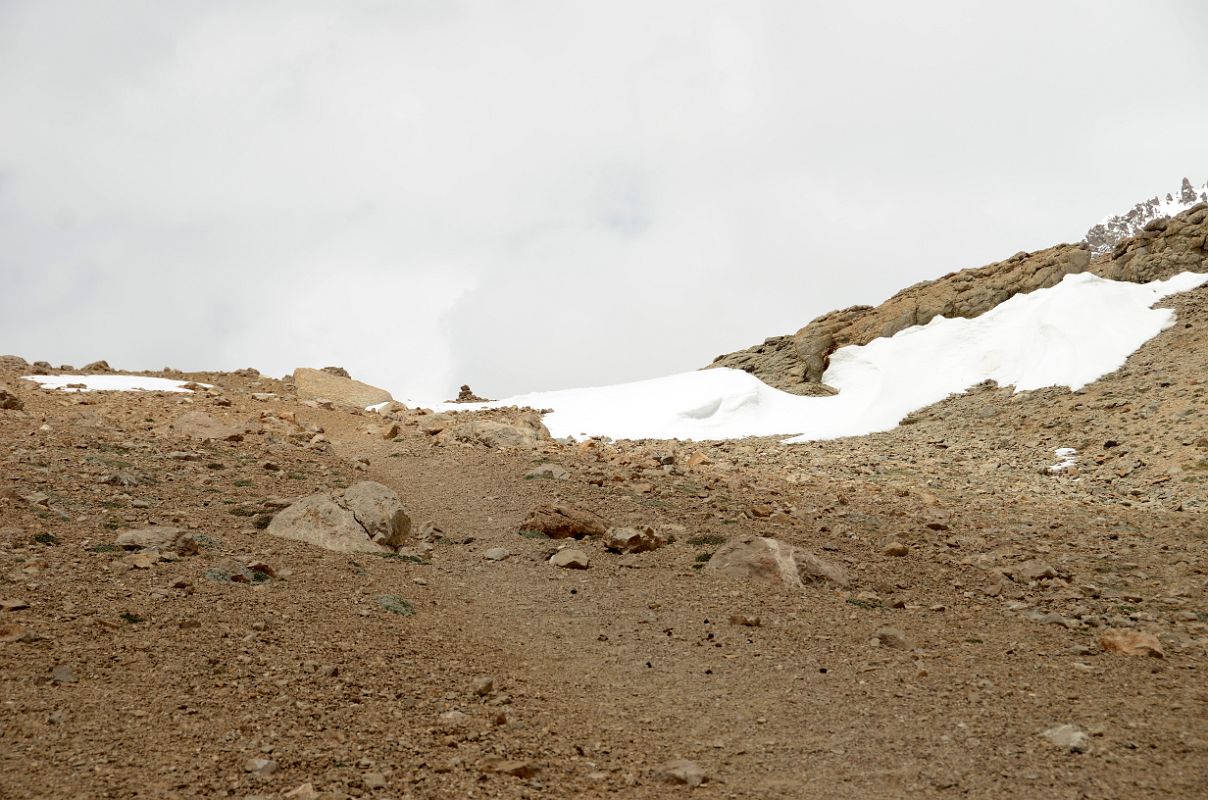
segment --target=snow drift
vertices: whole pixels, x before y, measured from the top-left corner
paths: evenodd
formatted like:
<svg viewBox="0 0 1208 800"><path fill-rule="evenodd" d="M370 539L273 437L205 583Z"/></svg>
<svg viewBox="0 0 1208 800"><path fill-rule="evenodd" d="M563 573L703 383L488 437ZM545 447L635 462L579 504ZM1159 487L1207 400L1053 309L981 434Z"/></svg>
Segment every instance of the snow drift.
<svg viewBox="0 0 1208 800"><path fill-rule="evenodd" d="M1151 308L1161 298L1208 283L1208 274L1188 273L1147 284L1117 282L1086 273L1070 275L1053 287L1015 296L977 318L939 318L864 345L837 349L823 379L840 393L829 397L802 397L780 391L739 370L713 369L618 385L527 394L482 404L433 404L433 408L446 411L515 406L554 410L543 419L554 437L608 436L619 439L724 439L754 436L793 435L789 443L859 435L892 429L907 414L988 379L1021 391L1057 385L1076 390L1121 366L1136 349L1175 321L1173 310Z"/></svg>

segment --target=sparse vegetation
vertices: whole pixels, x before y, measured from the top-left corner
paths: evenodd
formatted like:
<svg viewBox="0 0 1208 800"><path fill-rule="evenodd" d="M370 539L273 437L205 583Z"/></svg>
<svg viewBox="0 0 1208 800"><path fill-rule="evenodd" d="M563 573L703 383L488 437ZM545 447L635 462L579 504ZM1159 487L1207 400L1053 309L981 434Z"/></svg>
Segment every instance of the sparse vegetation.
<svg viewBox="0 0 1208 800"><path fill-rule="evenodd" d="M377 601L380 606L389 612L403 616L412 616L416 613L414 607L407 601L398 595L390 594L378 596Z"/></svg>

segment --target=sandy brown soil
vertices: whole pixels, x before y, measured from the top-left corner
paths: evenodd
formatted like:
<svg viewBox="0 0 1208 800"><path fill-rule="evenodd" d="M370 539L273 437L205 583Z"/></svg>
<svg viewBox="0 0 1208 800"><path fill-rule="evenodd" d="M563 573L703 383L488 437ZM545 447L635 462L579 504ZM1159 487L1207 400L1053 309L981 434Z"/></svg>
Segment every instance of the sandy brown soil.
<svg viewBox="0 0 1208 800"><path fill-rule="evenodd" d="M773 441L544 444L535 452L443 443L409 423L396 440L383 440L377 415L303 405L278 381L227 374L193 375L217 388L192 394L66 394L39 390L10 364L0 377L24 402L24 411L0 411L0 599L22 607L0 611L0 797L282 797L306 783L330 797L810 797L1143 798L1208 796L1208 398L1208 289L1173 298L1180 324L1143 348L1124 369L1076 394L1057 390L1016 395L988 386L925 410L890 434L789 447ZM263 533L265 504L366 478L396 489L418 529L430 519L441 531L424 560L333 553ZM651 554L614 555L587 539L590 569L572 572L544 563L559 543L517 534L527 512L545 501L586 508L617 524L651 524L676 540ZM853 573L853 585L801 588L719 578L700 566L722 541L747 533L774 537L808 549ZM153 522L191 529L201 552L140 569L111 544L119 532ZM230 423L257 422L240 442L198 443L158 432L164 423L197 409ZM1097 639L1107 627L1155 633L1165 658L1103 653ZM657 768L672 758L694 760L709 779L695 790L662 781ZM1067 722L1091 736L1087 753L1057 747L1039 734ZM1078 469L1055 475L1045 471L1062 445L1079 448ZM550 460L570 471L567 480L524 479L531 467ZM393 614L378 601L387 594L406 599L415 615ZM516 775L490 771L494 755L512 762ZM257 561L276 574L238 580ZM512 555L494 563L483 552L501 545ZM734 615L760 618L755 627L730 622ZM905 641L876 638L888 626Z"/></svg>

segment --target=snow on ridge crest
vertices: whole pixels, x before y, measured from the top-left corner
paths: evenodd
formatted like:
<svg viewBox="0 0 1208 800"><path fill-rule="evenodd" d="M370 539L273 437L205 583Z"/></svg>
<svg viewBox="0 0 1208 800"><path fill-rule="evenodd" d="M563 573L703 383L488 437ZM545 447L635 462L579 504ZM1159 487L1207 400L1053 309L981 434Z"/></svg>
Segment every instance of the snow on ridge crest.
<svg viewBox="0 0 1208 800"><path fill-rule="evenodd" d="M1163 197L1156 196L1136 205L1124 214L1108 216L1088 230L1085 239L1094 255L1099 256L1111 253L1116 244L1137 234L1152 220L1174 216L1201 202L1208 202L1208 182L1197 188L1187 178L1183 178L1181 188L1177 194L1168 193Z"/></svg>

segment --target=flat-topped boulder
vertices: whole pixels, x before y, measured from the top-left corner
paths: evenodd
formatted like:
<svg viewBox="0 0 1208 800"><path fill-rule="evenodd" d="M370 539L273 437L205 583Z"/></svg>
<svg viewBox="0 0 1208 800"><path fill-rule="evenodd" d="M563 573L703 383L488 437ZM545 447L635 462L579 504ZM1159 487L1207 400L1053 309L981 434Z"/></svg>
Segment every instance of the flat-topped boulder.
<svg viewBox="0 0 1208 800"><path fill-rule="evenodd" d="M324 399L343 404L362 408L388 402L393 399L389 392L354 379L323 370L307 368L297 368L292 375L298 398L304 400L315 400Z"/></svg>

